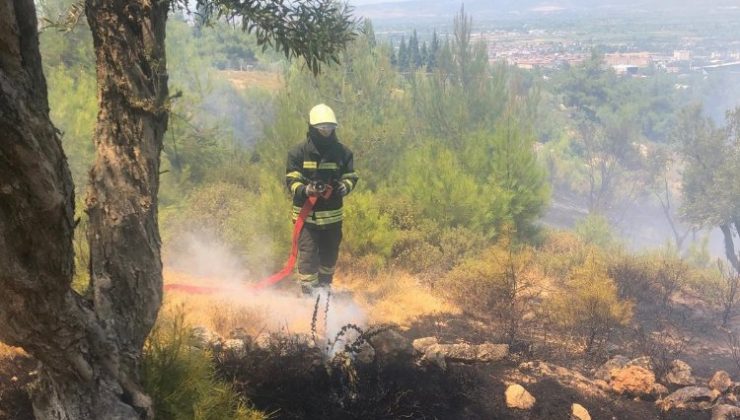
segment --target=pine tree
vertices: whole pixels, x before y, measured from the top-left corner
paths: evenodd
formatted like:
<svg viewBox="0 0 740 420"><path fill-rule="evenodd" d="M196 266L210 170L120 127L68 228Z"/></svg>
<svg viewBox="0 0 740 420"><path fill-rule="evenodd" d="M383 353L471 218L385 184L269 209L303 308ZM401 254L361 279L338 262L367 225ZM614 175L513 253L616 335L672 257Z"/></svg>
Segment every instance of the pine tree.
<svg viewBox="0 0 740 420"><path fill-rule="evenodd" d="M395 49L395 47L392 40L391 39L390 48L390 55L389 59L392 66L397 67L398 65L398 61Z"/></svg>
<svg viewBox="0 0 740 420"><path fill-rule="evenodd" d="M409 54L409 50L406 44L405 37L402 37L401 42L398 53L398 64L399 70L404 71L408 69L410 60Z"/></svg>
<svg viewBox="0 0 740 420"><path fill-rule="evenodd" d="M440 52L441 47L439 38L435 29L433 32L433 35L429 50L426 64L428 72L432 72L437 67L438 61L438 56Z"/></svg>
<svg viewBox="0 0 740 420"><path fill-rule="evenodd" d="M429 50L426 41L422 44L420 51L420 61L417 65L418 68L427 67L427 64L429 60ZM428 67L427 70L428 72Z"/></svg>
<svg viewBox="0 0 740 420"><path fill-rule="evenodd" d="M417 31L414 30L411 37L409 41L409 66L411 69L415 69L421 66L421 58L418 39Z"/></svg>

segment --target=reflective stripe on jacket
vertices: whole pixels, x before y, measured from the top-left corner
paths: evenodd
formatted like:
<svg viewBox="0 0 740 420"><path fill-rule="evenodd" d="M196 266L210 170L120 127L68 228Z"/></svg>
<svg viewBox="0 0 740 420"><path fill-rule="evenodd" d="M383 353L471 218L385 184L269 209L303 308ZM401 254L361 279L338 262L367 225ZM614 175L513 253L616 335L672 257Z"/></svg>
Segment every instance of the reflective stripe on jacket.
<svg viewBox="0 0 740 420"><path fill-rule="evenodd" d="M306 220L306 226L322 229L340 222L343 218L343 198L337 191L340 183L346 185L349 194L356 186L358 181L358 176L353 167L353 155L351 150L336 140L329 140L319 149L309 137L307 140L291 149L288 155L286 169L286 185L293 197L293 204L292 219L295 221L306 199L305 188L311 181L320 181L332 186L333 192L329 199L320 198Z"/></svg>

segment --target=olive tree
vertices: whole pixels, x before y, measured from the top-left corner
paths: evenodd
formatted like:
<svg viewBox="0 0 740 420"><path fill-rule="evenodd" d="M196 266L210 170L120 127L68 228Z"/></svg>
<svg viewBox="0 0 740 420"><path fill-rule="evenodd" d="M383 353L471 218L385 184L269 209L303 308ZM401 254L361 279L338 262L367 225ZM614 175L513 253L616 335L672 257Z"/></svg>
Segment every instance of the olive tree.
<svg viewBox="0 0 740 420"><path fill-rule="evenodd" d="M94 44L99 108L94 136L97 157L91 170L85 203L89 217L88 238L90 252L89 267L74 267L74 186L58 133L50 119L45 78L42 71L35 4L33 0L0 0L0 233L0 324L0 341L23 348L43 364L33 402L37 419L131 419L152 417L152 402L139 386L138 369L142 346L156 319L162 298L162 270L157 202L162 141L168 122L170 100L164 40L168 13L173 7L189 8L193 2L134 0L86 0L75 9L86 16ZM199 1L194 5L204 17L231 19L256 34L259 44L284 51L287 57L302 57L315 73L323 63L335 60L344 45L353 38L353 22L348 8L331 0ZM80 296L70 286L74 270L90 269L91 296Z"/></svg>

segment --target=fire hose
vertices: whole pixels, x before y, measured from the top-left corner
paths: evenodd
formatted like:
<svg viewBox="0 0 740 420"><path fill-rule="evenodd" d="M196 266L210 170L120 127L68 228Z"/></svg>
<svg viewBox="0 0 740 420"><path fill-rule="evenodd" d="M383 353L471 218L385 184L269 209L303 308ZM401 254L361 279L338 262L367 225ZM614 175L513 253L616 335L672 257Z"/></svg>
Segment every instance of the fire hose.
<svg viewBox="0 0 740 420"><path fill-rule="evenodd" d="M231 288L214 287L172 283L164 285L164 291L178 291L190 294L211 294L232 291L247 291L256 292L273 285L279 282L292 273L297 259L298 249L298 241L306 219L312 211L315 205L318 200L319 196L309 196L306 200L301 209L293 228L291 252L288 259L282 269L276 273L265 278L253 284L247 285L239 289ZM322 198L328 199L332 192L331 185L322 183L317 190Z"/></svg>

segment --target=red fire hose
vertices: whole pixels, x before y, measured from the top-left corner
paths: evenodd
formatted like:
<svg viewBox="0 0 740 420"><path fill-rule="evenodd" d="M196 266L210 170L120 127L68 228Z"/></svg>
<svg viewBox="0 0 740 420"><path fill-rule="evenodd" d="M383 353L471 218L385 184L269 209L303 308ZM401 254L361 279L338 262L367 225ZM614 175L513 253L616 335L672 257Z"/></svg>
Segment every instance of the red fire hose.
<svg viewBox="0 0 740 420"><path fill-rule="evenodd" d="M230 291L241 292L245 290L254 292L259 291L280 281L292 273L296 262L298 251L298 240L306 219L311 212L318 199L318 196L309 196L302 207L294 226L292 236L292 245L290 255L284 266L280 271L253 284L244 286L240 289L189 285L173 283L164 285L164 291L180 291L189 294L211 294ZM322 198L327 198L331 195L332 189L328 184L326 189L322 194Z"/></svg>

